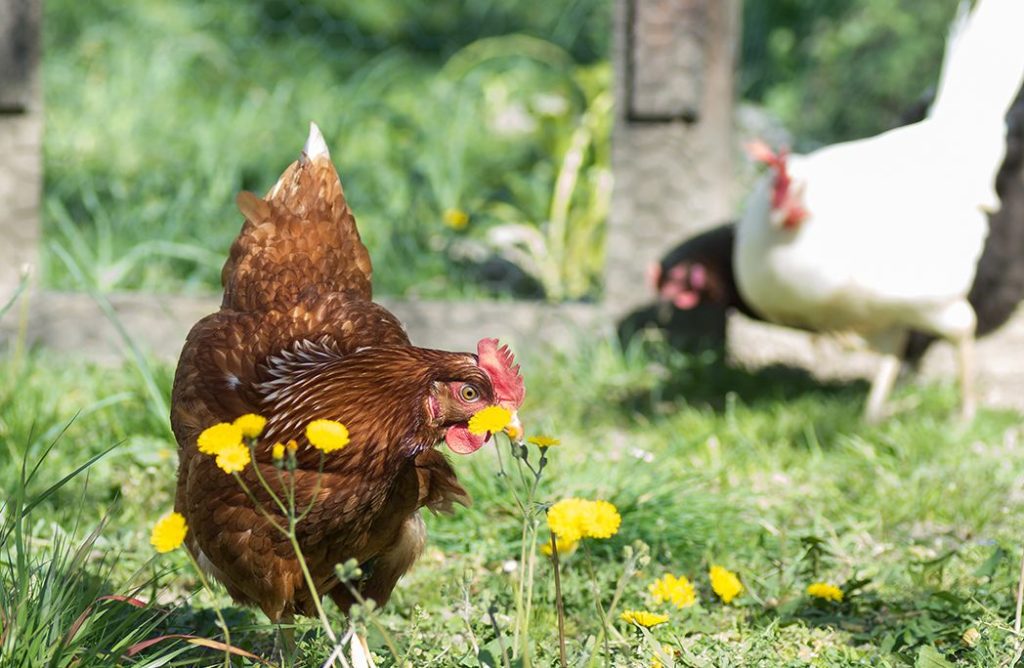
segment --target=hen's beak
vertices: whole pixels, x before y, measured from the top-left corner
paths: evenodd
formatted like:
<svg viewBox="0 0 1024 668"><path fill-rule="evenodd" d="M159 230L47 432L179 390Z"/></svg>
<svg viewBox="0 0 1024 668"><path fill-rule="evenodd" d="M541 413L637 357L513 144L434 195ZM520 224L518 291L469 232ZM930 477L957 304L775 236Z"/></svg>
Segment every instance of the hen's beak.
<svg viewBox="0 0 1024 668"><path fill-rule="evenodd" d="M521 442L524 432L517 412L513 412L511 420L504 430L507 435L515 442Z"/></svg>

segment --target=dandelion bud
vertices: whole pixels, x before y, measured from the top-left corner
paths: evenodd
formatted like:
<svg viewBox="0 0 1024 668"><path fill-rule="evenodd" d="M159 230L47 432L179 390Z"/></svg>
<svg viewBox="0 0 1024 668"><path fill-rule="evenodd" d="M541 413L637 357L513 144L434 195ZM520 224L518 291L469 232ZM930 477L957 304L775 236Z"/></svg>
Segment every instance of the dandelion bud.
<svg viewBox="0 0 1024 668"><path fill-rule="evenodd" d="M357 581L362 578L363 572L357 560L353 559L349 559L343 563L336 566L336 576L343 582L348 582Z"/></svg>

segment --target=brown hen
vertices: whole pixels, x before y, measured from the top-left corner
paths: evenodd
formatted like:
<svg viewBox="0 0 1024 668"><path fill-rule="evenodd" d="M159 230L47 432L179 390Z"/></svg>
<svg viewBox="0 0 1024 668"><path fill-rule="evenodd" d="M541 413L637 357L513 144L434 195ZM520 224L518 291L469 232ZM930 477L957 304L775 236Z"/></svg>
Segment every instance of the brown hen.
<svg viewBox="0 0 1024 668"><path fill-rule="evenodd" d="M490 435L474 435L468 429L468 419L484 406L499 405L516 412L524 397L523 382L511 354L494 339L482 339L475 355L412 347L399 320L371 300L371 264L320 131L314 125L300 159L289 166L264 199L243 191L236 200L246 219L222 272L224 295L220 311L197 322L186 340L174 381L171 418L180 457L175 509L184 515L190 528L187 546L202 567L222 582L237 601L258 606L274 621L316 612L290 542L254 505L235 479L197 450L196 439L205 428L254 412L269 419L252 463L240 474L266 511L282 524L287 524L259 482L254 466L270 481L277 479L270 446L295 439L300 445L294 478L297 508L315 501L312 511L296 527L298 539L319 593L331 596L344 611L353 603L349 592L335 577L335 566L352 558L365 566L359 593L382 605L424 547L425 532L419 509L445 511L470 501L446 458L433 448L443 440L457 453L470 453L482 446ZM320 473L321 455L305 442L304 426L316 418L337 420L349 427L350 445L326 456Z"/></svg>

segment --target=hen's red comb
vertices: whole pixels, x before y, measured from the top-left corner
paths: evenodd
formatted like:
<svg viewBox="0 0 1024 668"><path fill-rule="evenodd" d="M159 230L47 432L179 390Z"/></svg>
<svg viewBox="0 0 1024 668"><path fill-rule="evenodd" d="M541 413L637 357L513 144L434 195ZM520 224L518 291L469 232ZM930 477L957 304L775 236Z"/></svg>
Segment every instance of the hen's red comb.
<svg viewBox="0 0 1024 668"><path fill-rule="evenodd" d="M786 157L788 152L785 148L776 153L769 145L762 140L757 139L747 143L744 147L748 155L752 160L775 167L784 166Z"/></svg>
<svg viewBox="0 0 1024 668"><path fill-rule="evenodd" d="M489 375L496 394L495 399L500 404L510 404L517 409L523 402L525 395L524 380L520 374L513 355L507 346L500 346L497 339L486 338L478 341L478 365Z"/></svg>

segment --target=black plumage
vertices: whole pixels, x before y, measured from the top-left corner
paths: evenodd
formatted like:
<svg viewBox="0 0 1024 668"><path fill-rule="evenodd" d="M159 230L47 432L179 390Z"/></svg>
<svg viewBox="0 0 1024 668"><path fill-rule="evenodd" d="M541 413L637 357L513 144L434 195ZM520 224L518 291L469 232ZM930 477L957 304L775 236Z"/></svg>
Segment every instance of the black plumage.
<svg viewBox="0 0 1024 668"><path fill-rule="evenodd" d="M989 231L968 298L977 316L976 336L983 336L996 330L1008 321L1024 298L1024 88L1022 88L1007 115L1007 141L1005 157L996 179L996 188L1001 200L1001 209L989 215ZM683 265L689 269L684 274L685 288L699 293L701 301L735 309L752 318L761 319L744 301L736 286L733 264L735 221L730 221L687 239L663 256L656 274L656 287L665 297L673 268ZM937 337L920 332L911 332L902 356L908 364L917 365ZM924 118L931 100L926 96L903 117L904 124L914 123ZM690 268L700 264L706 275L700 286L689 284Z"/></svg>

